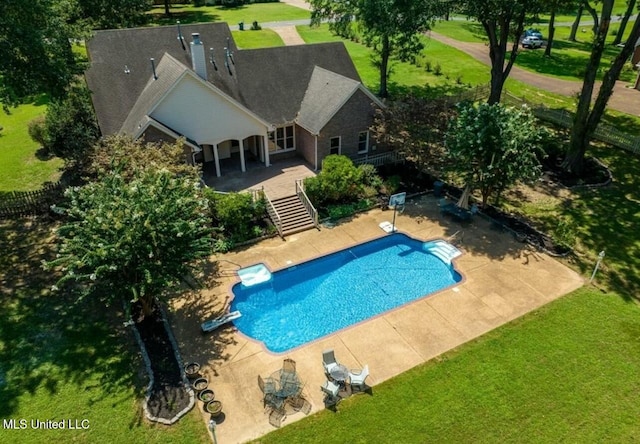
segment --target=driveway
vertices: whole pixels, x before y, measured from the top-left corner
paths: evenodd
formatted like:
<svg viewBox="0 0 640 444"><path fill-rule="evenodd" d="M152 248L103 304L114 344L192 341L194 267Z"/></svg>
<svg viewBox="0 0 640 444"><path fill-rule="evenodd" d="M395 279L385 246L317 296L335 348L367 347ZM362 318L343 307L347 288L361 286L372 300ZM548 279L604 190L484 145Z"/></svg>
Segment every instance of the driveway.
<svg viewBox="0 0 640 444"><path fill-rule="evenodd" d="M526 70L514 65L510 73L509 77L540 89L561 95L571 97L580 92L583 82L564 80L547 76ZM618 80L608 104L608 108L636 116L640 116L640 91L627 87L627 83ZM483 43L462 42L432 31L428 34L433 39L462 51L486 65L491 66L488 47ZM594 98L600 85L599 81L594 92Z"/></svg>

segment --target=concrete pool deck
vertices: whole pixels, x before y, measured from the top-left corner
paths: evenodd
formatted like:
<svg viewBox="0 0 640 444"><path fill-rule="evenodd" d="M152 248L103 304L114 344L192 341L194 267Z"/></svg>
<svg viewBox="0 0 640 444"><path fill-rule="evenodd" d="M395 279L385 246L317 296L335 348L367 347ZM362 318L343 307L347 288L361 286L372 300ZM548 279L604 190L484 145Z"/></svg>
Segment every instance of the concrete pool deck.
<svg viewBox="0 0 640 444"><path fill-rule="evenodd" d="M462 224L440 214L436 201L431 195L409 200L404 213L397 216L396 225L399 230L421 240L451 239L464 253L453 262L464 280L457 285L360 323L286 353L276 354L267 351L262 345L238 332L230 325L207 335L200 334L200 323L222 312L229 303L231 285L236 282L236 269L263 262L275 270L344 248L385 234L379 227L380 222L392 220L393 211L373 210L330 228L309 231L288 237L286 241L275 237L218 257L217 267L207 271L216 278L214 287L175 300L170 318L184 360L200 362L217 399L222 401L224 414L216 430L218 442L239 443L258 438L275 429L269 423L257 382L258 375L267 376L282 366L283 359L290 358L297 362L297 370L305 385L304 395L312 404L312 413L324 408L320 386L325 380L322 362L322 350L333 347L338 360L350 368L360 368L368 363L371 373L366 382L373 386L387 380L531 311L583 285L583 278L563 264L518 242L510 234L497 229L490 221L477 217L470 223ZM287 417L282 426L305 417L302 412ZM195 407L202 413L202 402ZM208 422L208 416L203 415L203 422Z"/></svg>

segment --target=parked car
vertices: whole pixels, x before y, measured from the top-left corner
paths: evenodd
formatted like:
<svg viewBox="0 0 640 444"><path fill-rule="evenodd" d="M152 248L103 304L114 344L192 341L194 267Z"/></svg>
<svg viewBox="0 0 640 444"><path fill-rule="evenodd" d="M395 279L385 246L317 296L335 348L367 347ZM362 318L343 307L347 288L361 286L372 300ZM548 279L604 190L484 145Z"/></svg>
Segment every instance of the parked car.
<svg viewBox="0 0 640 444"><path fill-rule="evenodd" d="M541 32L537 29L530 28L524 32L524 37L537 37L541 39L542 41L543 37L543 36Z"/></svg>
<svg viewBox="0 0 640 444"><path fill-rule="evenodd" d="M522 41L522 46L525 48L539 48L542 46L543 42L544 41L540 38L535 36L526 36Z"/></svg>

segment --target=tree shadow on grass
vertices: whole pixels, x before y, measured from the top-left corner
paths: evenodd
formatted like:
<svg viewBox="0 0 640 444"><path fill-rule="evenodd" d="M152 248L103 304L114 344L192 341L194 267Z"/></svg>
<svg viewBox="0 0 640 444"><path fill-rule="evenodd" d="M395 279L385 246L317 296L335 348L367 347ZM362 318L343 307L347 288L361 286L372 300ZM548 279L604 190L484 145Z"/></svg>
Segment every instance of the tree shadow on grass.
<svg viewBox="0 0 640 444"><path fill-rule="evenodd" d="M454 96L472 90L474 87L464 84L451 83L442 85L433 85L427 84L422 86L412 85L404 85L391 81L388 85L389 94L391 99L398 98L405 96L411 96L429 98L439 98L447 96Z"/></svg>
<svg viewBox="0 0 640 444"><path fill-rule="evenodd" d="M53 234L54 224L40 219L25 219L0 223L0 277L0 341L7 346L0 348L0 417L11 417L20 407L20 396L25 393L33 394L42 386L50 394L58 393L61 384L73 383L81 390L96 390L96 399L132 386L140 390L140 381L136 381L135 364L127 331L122 327L119 307L104 308L97 300L87 299L78 304L73 295L49 291L58 277L41 269L41 260L54 257Z"/></svg>
<svg viewBox="0 0 640 444"><path fill-rule="evenodd" d="M158 25L163 26L176 25L177 21L179 20L181 24L187 24L211 22L218 22L222 20L221 16L212 11L173 11L171 15L167 16L163 13L148 13L151 22Z"/></svg>

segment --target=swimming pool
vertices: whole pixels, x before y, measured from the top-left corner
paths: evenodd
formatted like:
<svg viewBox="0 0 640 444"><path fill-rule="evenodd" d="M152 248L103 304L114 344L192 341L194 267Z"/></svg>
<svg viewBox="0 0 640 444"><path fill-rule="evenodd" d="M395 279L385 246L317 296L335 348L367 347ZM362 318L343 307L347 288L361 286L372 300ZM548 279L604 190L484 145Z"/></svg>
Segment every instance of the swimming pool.
<svg viewBox="0 0 640 444"><path fill-rule="evenodd" d="M246 335L264 343L270 351L281 353L455 284L461 280L461 276L454 268L448 259L459 254L458 250L443 241L431 242L421 242L399 232L274 272L271 276L264 277L259 265L247 268L252 271L246 286L242 281L233 287L234 298L231 304L231 311L239 310L243 316L234 321L237 328ZM438 253L442 248L455 253L451 256Z"/></svg>

